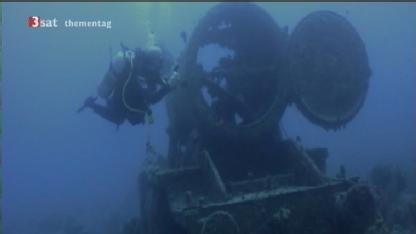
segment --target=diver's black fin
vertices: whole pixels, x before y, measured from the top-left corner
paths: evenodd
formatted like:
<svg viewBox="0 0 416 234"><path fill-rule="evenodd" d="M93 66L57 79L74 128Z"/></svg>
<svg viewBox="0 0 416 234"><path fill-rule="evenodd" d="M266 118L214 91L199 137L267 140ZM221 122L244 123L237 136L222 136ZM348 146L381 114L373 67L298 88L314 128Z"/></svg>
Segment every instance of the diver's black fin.
<svg viewBox="0 0 416 234"><path fill-rule="evenodd" d="M82 106L78 108L77 113L79 113L83 111L89 104L90 103L94 103L98 97L96 96L90 96L86 98Z"/></svg>
<svg viewBox="0 0 416 234"><path fill-rule="evenodd" d="M79 107L76 112L76 113L80 113L85 109L85 105L84 105L80 107Z"/></svg>

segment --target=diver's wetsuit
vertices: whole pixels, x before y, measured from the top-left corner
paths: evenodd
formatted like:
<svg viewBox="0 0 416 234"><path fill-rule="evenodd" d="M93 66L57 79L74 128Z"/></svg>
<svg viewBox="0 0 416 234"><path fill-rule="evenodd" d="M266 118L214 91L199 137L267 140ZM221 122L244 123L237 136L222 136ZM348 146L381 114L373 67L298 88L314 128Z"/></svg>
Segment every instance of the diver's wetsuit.
<svg viewBox="0 0 416 234"><path fill-rule="evenodd" d="M129 81L124 91L124 98L129 107L133 107L136 111L130 110L125 104L123 100L123 88L128 78L128 74L124 74L117 80L113 89L112 95L108 98L105 106L93 102L85 104L94 110L98 114L104 118L118 125L122 124L126 118L132 125L144 123L145 119L145 114L151 114L150 105L157 103L171 90L170 86L164 83L161 78L159 71L147 69L147 65L140 56L136 56L135 60L133 61L135 65L133 70L132 77ZM138 77L143 77L141 83ZM136 51L136 55L140 53L140 50Z"/></svg>
<svg viewBox="0 0 416 234"><path fill-rule="evenodd" d="M125 95L126 102L131 106L144 112L135 112L130 110L125 106L122 98L122 94L123 84L117 84L117 86L115 87L113 95L107 100L107 106L100 105L96 103L91 103L89 106L98 114L104 118L118 125L122 124L126 118L133 125L141 123L145 123L144 122L145 113L152 114L149 106L158 102L169 92L170 88L168 87L163 87L156 91L142 88L143 87L138 87L126 88ZM130 87L134 84L131 84Z"/></svg>

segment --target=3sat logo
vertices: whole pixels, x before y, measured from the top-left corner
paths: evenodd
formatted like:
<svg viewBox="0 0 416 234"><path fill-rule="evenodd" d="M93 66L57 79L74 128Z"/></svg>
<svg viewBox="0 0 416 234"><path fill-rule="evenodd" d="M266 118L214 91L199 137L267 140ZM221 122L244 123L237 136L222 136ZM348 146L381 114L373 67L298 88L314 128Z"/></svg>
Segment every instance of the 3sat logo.
<svg viewBox="0 0 416 234"><path fill-rule="evenodd" d="M58 27L56 18L52 19L43 19L37 16L29 16L28 19L27 24L28 22L28 27L33 28L49 28Z"/></svg>

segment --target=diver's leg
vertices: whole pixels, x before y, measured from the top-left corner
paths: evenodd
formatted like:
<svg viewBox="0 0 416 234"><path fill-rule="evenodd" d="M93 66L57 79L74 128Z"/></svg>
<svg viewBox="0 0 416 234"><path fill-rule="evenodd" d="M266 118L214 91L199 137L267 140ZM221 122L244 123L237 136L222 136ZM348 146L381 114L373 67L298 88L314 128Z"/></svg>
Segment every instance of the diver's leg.
<svg viewBox="0 0 416 234"><path fill-rule="evenodd" d="M118 125L119 125L124 122L124 115L112 105L111 104L106 106L100 105L94 102L90 103L89 102L87 106L93 110L96 113L105 119Z"/></svg>
<svg viewBox="0 0 416 234"><path fill-rule="evenodd" d="M141 113L128 113L126 119L127 117L127 119L130 123L132 125L142 124L145 123L145 114Z"/></svg>

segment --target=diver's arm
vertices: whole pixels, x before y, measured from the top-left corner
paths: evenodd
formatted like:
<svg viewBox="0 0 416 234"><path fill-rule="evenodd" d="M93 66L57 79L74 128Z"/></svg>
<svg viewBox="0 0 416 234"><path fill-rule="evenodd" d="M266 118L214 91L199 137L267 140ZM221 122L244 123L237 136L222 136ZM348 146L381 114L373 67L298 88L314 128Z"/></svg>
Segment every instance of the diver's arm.
<svg viewBox="0 0 416 234"><path fill-rule="evenodd" d="M156 91L148 95L147 99L147 103L149 103L151 105L158 103L161 99L168 94L171 90L170 86L164 86L162 87Z"/></svg>

